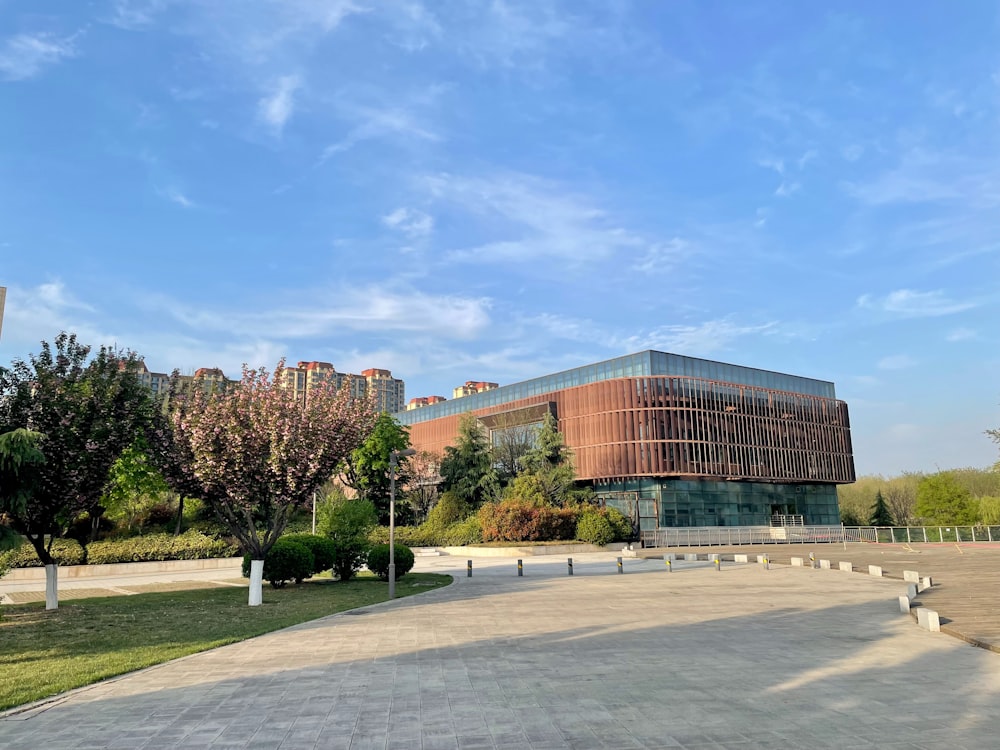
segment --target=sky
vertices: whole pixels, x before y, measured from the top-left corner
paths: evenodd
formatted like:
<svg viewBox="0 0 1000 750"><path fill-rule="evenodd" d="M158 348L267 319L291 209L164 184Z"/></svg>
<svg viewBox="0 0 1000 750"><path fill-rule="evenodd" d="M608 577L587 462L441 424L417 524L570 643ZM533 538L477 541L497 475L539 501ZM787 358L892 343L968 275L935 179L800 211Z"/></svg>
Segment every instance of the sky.
<svg viewBox="0 0 1000 750"><path fill-rule="evenodd" d="M153 371L274 366L279 359L328 361L344 373L378 366L405 380L407 397L444 395L468 379L509 383L649 348L834 381L850 410L858 474L992 465L1000 455L983 431L1000 425L1000 9L995 2L935 3L553 0L0 0L0 286L8 286L0 362L27 356L61 331L140 352Z"/></svg>

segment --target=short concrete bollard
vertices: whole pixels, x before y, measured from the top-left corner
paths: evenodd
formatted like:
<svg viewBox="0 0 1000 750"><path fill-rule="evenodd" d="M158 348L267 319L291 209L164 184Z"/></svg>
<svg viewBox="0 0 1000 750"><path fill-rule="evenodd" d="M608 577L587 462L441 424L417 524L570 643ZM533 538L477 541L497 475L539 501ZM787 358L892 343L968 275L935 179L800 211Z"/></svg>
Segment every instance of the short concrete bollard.
<svg viewBox="0 0 1000 750"><path fill-rule="evenodd" d="M568 571L568 575L570 576L574 575L573 564L573 560L571 557L567 559Z"/></svg>
<svg viewBox="0 0 1000 750"><path fill-rule="evenodd" d="M800 557L791 557L791 567L804 567L804 558Z"/></svg>
<svg viewBox="0 0 1000 750"><path fill-rule="evenodd" d="M765 560L765 555L757 555L756 559L758 564L763 564Z"/></svg>
<svg viewBox="0 0 1000 750"><path fill-rule="evenodd" d="M917 571L905 570L903 572L903 578L904 582L908 582L919 583L920 579L919 573Z"/></svg>
<svg viewBox="0 0 1000 750"><path fill-rule="evenodd" d="M819 564L820 569L824 569L828 570L831 569L831 564L830 560L820 559Z"/></svg>
<svg viewBox="0 0 1000 750"><path fill-rule="evenodd" d="M472 577L472 560L470 559L471 560L467 560L467 577Z"/></svg>
<svg viewBox="0 0 1000 750"><path fill-rule="evenodd" d="M672 562L676 560L676 555L673 553L669 553L664 556L664 560L668 560Z"/></svg>
<svg viewBox="0 0 1000 750"><path fill-rule="evenodd" d="M868 568L869 575L875 577L882 577L883 574L881 566L869 565Z"/></svg>
<svg viewBox="0 0 1000 750"><path fill-rule="evenodd" d="M523 560L518 558L517 563L517 573L518 577L523 577Z"/></svg>
<svg viewBox="0 0 1000 750"><path fill-rule="evenodd" d="M899 595L898 600L899 608L901 613L909 613L910 609L910 599L905 595Z"/></svg>
<svg viewBox="0 0 1000 750"><path fill-rule="evenodd" d="M922 578L920 590L930 589L933 585L931 576L927 576Z"/></svg>
<svg viewBox="0 0 1000 750"><path fill-rule="evenodd" d="M617 569L619 574L623 574L623 564L622 557L617 557Z"/></svg>
<svg viewBox="0 0 1000 750"><path fill-rule="evenodd" d="M851 562L845 562L841 561L843 562L839 562L839 570L846 572L853 572L853 566Z"/></svg>
<svg viewBox="0 0 1000 750"><path fill-rule="evenodd" d="M695 552L694 554L690 553L686 553L685 555L684 553L684 560L687 561L696 561L698 560L698 556Z"/></svg>
<svg viewBox="0 0 1000 750"><path fill-rule="evenodd" d="M918 589L917 584L913 583L907 584L907 597L911 601L916 598L918 593Z"/></svg>
<svg viewBox="0 0 1000 750"><path fill-rule="evenodd" d="M713 554L709 554L708 559L713 562L721 559L721 556L717 553L711 553Z"/></svg>
<svg viewBox="0 0 1000 750"><path fill-rule="evenodd" d="M734 554L734 562L739 563L748 563L749 559L749 556L745 554Z"/></svg>
<svg viewBox="0 0 1000 750"><path fill-rule="evenodd" d="M917 619L919 626L931 632L940 632L940 620L939 615L936 611L921 607L916 609Z"/></svg>

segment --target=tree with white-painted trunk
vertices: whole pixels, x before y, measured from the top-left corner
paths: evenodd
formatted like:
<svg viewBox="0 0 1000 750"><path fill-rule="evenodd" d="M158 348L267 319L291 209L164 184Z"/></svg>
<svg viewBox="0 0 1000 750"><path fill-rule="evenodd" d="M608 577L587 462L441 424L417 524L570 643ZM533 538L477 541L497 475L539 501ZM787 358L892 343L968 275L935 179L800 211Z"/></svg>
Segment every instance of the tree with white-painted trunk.
<svg viewBox="0 0 1000 750"><path fill-rule="evenodd" d="M263 557L283 531L292 510L309 502L313 494L336 473L337 467L346 456L361 445L372 429L376 418L371 400L352 400L348 384L339 390L330 382L311 388L305 405L285 384L283 360L271 375L264 369L254 370L244 367L242 381L227 389L210 393L195 386L171 397L171 436L174 456L183 456L189 475L200 485L197 495L210 506L251 558L249 605L261 605ZM164 472L169 483L173 472Z"/></svg>
<svg viewBox="0 0 1000 750"><path fill-rule="evenodd" d="M74 334L61 333L52 345L43 341L41 353L0 368L0 434L38 434L34 445L44 456L44 463L34 465L30 487L21 487L16 501L11 500L6 489L0 491L10 526L30 542L46 570L46 609L58 607L56 561L51 554L51 545L82 513L96 513L112 464L150 424L155 407L151 394L136 375L142 362L136 354L102 347L91 358L91 347L78 343Z"/></svg>

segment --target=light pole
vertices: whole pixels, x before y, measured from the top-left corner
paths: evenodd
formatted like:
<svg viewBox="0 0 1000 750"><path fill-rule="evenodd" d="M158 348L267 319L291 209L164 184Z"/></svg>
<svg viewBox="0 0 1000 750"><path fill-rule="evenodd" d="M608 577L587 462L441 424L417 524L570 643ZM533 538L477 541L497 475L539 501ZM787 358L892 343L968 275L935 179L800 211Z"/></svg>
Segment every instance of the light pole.
<svg viewBox="0 0 1000 750"><path fill-rule="evenodd" d="M396 470L399 458L410 456L416 453L415 449L410 448L391 452L389 458L390 478L389 557L388 577L389 581L389 599L395 599L395 560L394 551L395 485Z"/></svg>

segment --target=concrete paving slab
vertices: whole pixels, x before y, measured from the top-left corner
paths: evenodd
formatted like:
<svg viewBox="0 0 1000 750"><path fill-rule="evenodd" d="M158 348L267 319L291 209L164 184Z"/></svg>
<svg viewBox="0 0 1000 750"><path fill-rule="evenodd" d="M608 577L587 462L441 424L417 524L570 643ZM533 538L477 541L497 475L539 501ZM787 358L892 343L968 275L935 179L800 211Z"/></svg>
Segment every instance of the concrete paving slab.
<svg viewBox="0 0 1000 750"><path fill-rule="evenodd" d="M573 578L565 575L565 560L527 559L520 579L513 561L476 559L473 578L464 578L465 560L444 557L421 559L419 569L453 572L455 585L347 615L339 615L183 659L71 693L37 710L0 719L2 747L411 748L921 747L947 740L949 747L991 747L1000 728L993 709L1000 691L1000 662L994 654L922 631L896 608L899 583L865 576L813 576L781 567L729 564L718 573L709 562L677 562L671 575L659 560L624 560L625 575L618 575L614 553L580 557Z"/></svg>

